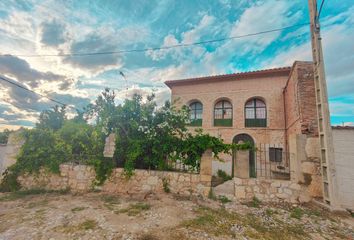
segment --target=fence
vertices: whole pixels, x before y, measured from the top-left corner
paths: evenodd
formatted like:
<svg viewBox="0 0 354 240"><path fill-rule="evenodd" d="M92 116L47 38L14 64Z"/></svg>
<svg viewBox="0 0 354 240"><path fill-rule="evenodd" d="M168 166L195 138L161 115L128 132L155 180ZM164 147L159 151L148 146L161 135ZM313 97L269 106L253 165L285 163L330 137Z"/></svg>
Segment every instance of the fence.
<svg viewBox="0 0 354 240"><path fill-rule="evenodd" d="M284 151L282 147L275 145L260 145L255 153L255 164L256 176L271 179L277 179L290 180L290 161L291 153Z"/></svg>

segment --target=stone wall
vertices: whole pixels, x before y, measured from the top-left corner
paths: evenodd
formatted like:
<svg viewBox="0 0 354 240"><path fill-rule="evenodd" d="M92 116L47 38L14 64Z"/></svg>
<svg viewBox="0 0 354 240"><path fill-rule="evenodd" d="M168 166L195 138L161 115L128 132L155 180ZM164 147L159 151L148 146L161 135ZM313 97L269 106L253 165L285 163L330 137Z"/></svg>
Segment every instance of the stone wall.
<svg viewBox="0 0 354 240"><path fill-rule="evenodd" d="M61 164L60 167L60 173L56 174L41 170L39 174L33 174L31 175L27 174L18 178L19 182L24 189L29 189L38 188L50 190L60 190L69 189L74 192L83 192L91 190L93 187L93 182L95 179L95 172L92 166L81 165L65 164Z"/></svg>
<svg viewBox="0 0 354 240"><path fill-rule="evenodd" d="M210 182L201 182L201 175L197 174L182 173L176 172L157 171L141 170L135 170L134 175L128 180L124 177L123 173L123 169L119 168L112 173L111 178L102 186L102 190L105 192L123 194L131 194L153 192L163 192L164 190L163 183L166 182L169 189L173 193L184 195L202 195L206 196L209 190Z"/></svg>
<svg viewBox="0 0 354 240"><path fill-rule="evenodd" d="M235 198L242 201L250 201L254 197L255 197L262 201L286 201L295 203L298 202L306 202L311 200L306 194L304 196L303 191L304 189L299 184L289 181L282 180L256 179L248 179L234 178L235 190Z"/></svg>
<svg viewBox="0 0 354 240"><path fill-rule="evenodd" d="M10 166L13 165L16 161L16 157L19 152L21 147L24 143L24 139L21 136L22 131L20 130L10 133L7 144L5 145L1 145L0 148L0 181L2 177L2 173Z"/></svg>
<svg viewBox="0 0 354 240"><path fill-rule="evenodd" d="M130 194L154 192L164 192L163 184L164 180L172 193L184 195L207 195L210 188L210 180L208 179L203 180L203 175L175 172L140 170L135 170L133 176L128 180L123 174L123 169L117 167L112 173L109 179L99 188L104 192L120 194ZM50 190L58 190L69 189L73 192L86 192L93 189L95 178L95 172L92 166L81 165L63 164L60 167L60 174L55 174L42 171L36 175L25 175L17 178L24 189L39 188Z"/></svg>

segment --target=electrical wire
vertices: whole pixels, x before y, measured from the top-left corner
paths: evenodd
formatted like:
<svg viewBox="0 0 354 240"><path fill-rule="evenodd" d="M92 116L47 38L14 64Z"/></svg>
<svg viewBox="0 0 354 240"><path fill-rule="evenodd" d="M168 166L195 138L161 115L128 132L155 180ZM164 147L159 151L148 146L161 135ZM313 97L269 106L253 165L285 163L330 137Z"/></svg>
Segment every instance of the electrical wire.
<svg viewBox="0 0 354 240"><path fill-rule="evenodd" d="M106 55L129 53L144 52L151 51L164 50L182 47L186 47L206 44L230 40L243 38L253 36L269 33L280 31L288 29L302 26L311 24L308 22L305 23L297 24L285 27L268 30L242 35L223 38L209 40L191 43L185 43L179 44L160 47L149 48L135 49L120 50L116 51L98 52L76 53L49 54L28 54L30 55L22 54L18 55L8 54L1 54L1 56L11 55L17 57L81 57L85 56Z"/></svg>
<svg viewBox="0 0 354 240"><path fill-rule="evenodd" d="M7 79L1 76L0 75L0 80L2 80L15 86L25 90L33 93L43 98L45 98L51 101L61 105L64 106L66 106L74 108L75 110L79 110L77 108L69 105L60 101L54 99L42 94L36 92L21 85Z"/></svg>
<svg viewBox="0 0 354 240"><path fill-rule="evenodd" d="M320 18L321 13L325 0L322 0L319 11L317 17L318 21Z"/></svg>

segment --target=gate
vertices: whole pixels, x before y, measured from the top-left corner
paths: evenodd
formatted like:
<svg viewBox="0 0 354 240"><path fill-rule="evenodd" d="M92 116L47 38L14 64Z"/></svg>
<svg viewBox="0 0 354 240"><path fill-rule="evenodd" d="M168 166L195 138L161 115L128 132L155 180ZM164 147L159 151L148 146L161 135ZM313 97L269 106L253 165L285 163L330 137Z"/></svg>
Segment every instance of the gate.
<svg viewBox="0 0 354 240"><path fill-rule="evenodd" d="M256 153L255 151L256 157L256 171L257 177L260 177L270 179L277 179L290 180L290 160L291 154L283 150L282 146L276 145L264 144L260 144L257 148Z"/></svg>

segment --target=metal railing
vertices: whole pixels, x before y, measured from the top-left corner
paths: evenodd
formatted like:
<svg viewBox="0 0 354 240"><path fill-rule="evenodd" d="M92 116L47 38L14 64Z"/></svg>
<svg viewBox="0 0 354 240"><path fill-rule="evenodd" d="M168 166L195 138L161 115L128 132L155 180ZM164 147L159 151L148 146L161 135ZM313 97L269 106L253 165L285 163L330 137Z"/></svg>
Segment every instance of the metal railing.
<svg viewBox="0 0 354 240"><path fill-rule="evenodd" d="M256 176L265 178L270 179L275 179L290 180L290 160L291 154L285 151L279 146L264 145L259 147L255 153L255 162Z"/></svg>

